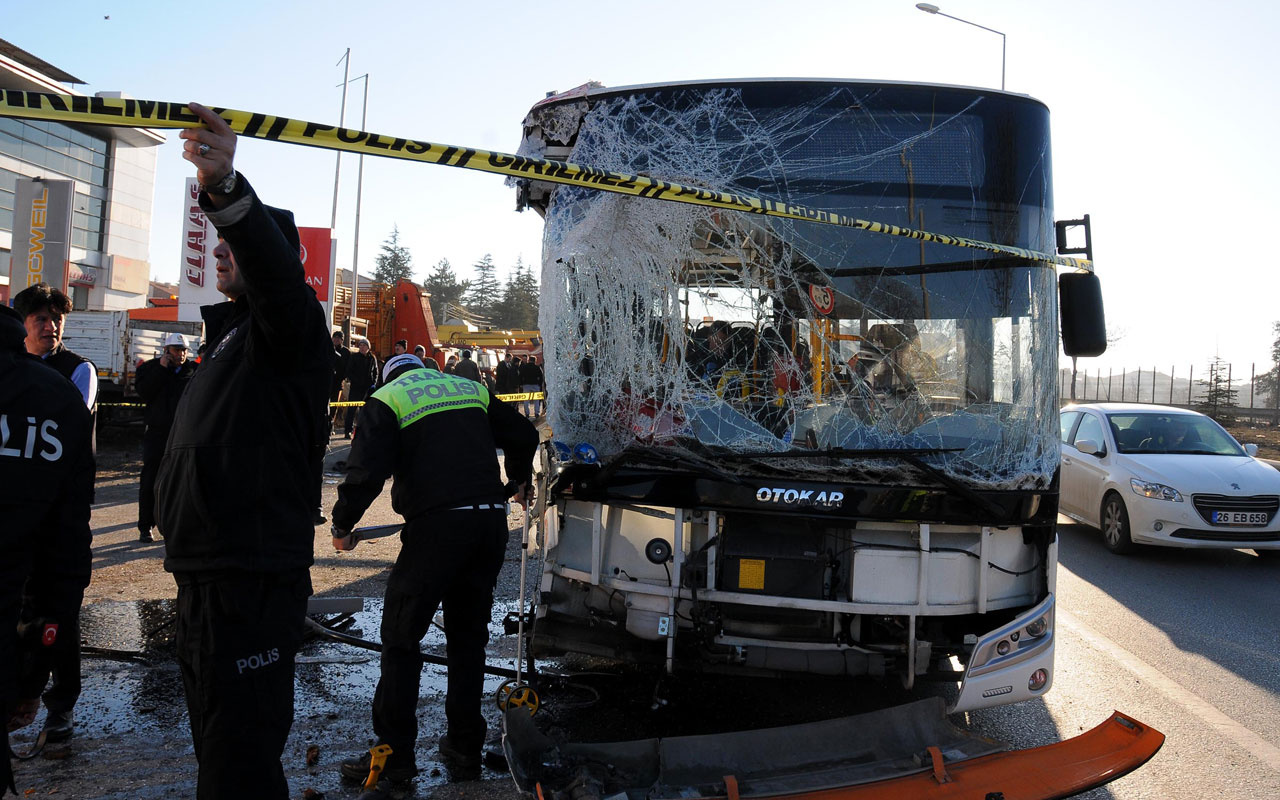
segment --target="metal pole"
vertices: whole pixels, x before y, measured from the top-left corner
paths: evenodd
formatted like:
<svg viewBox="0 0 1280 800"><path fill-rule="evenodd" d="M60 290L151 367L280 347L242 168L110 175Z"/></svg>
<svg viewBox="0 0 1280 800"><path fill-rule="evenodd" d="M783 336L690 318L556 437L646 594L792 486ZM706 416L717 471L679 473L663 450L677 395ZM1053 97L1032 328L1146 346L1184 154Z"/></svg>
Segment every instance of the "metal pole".
<svg viewBox="0 0 1280 800"><path fill-rule="evenodd" d="M1173 406L1174 381L1176 365L1171 365L1169 399L1169 405Z"/></svg>
<svg viewBox="0 0 1280 800"><path fill-rule="evenodd" d="M1127 383L1127 368L1124 369L1122 369L1122 376L1121 395L1120 402L1125 402Z"/></svg>
<svg viewBox="0 0 1280 800"><path fill-rule="evenodd" d="M939 8L935 5L927 3L916 3L917 8L928 13L949 18L1000 35L1002 40L1001 90L1005 91L1005 84L1006 48L1007 40L1005 34L994 29L957 17L941 12Z"/></svg>
<svg viewBox="0 0 1280 800"><path fill-rule="evenodd" d="M1224 395L1225 405L1228 409L1232 405L1230 396L1233 390L1232 379L1232 372L1233 364L1229 363L1228 365L1227 386L1226 394Z"/></svg>
<svg viewBox="0 0 1280 800"><path fill-rule="evenodd" d="M330 248L331 261L328 287L330 295L328 306L328 316L331 327L336 318L337 296L337 284L338 266L336 262L336 247L332 244L336 226L336 220L339 194L341 151L337 151L335 158L335 176L333 193L330 232L331 241ZM341 128L345 123L345 110L348 80L350 48L347 48L342 58L337 63L345 62L339 125ZM347 345L351 343L348 338Z"/></svg>
<svg viewBox="0 0 1280 800"><path fill-rule="evenodd" d="M339 126L345 126L345 109L348 85L350 48L347 48L343 56L338 63L345 62L344 71L344 80L342 84L342 96ZM337 151L335 167L335 178L333 196L331 220L331 229L336 227L340 170L342 151Z"/></svg>
<svg viewBox="0 0 1280 800"><path fill-rule="evenodd" d="M1192 400L1192 389L1194 382L1193 376L1194 374L1194 363L1189 366L1188 391L1188 396L1187 405L1189 406L1193 405Z"/></svg>
<svg viewBox="0 0 1280 800"><path fill-rule="evenodd" d="M1109 368L1107 400L1109 403L1111 400L1112 383L1113 375L1113 368Z"/></svg>
<svg viewBox="0 0 1280 800"><path fill-rule="evenodd" d="M358 159L357 199L356 203L355 226L353 238L352 285L350 316L355 318L357 313L358 279L358 259L362 190L363 152ZM364 93L362 113L361 130L365 130L367 126L367 106L369 82L369 76L367 73L354 80L364 80Z"/></svg>
<svg viewBox="0 0 1280 800"><path fill-rule="evenodd" d="M1251 365L1250 391L1249 408L1252 410L1254 406L1254 387L1256 376L1256 362L1252 362ZM1250 417L1250 418L1252 422L1252 417Z"/></svg>

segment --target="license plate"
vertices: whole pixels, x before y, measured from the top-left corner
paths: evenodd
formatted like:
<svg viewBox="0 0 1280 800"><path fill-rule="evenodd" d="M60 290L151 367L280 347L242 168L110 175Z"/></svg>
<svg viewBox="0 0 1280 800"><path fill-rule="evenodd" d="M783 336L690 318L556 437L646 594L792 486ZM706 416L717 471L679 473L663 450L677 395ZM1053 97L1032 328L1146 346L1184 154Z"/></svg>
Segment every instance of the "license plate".
<svg viewBox="0 0 1280 800"><path fill-rule="evenodd" d="M1211 516L1212 524L1229 525L1256 526L1265 526L1268 522L1268 514L1264 512L1218 511L1212 511Z"/></svg>

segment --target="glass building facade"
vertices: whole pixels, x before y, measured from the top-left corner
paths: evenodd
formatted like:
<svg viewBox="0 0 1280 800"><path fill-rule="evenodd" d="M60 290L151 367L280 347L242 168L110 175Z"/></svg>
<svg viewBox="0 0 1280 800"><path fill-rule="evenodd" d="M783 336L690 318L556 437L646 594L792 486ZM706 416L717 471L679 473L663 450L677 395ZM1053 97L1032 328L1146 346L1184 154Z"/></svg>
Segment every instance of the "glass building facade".
<svg viewBox="0 0 1280 800"><path fill-rule="evenodd" d="M80 186L87 184L88 193L78 190L74 194L71 241L73 246L91 250L102 250L109 167L110 142L105 138L58 123L0 117L0 155L8 156L30 166L34 172L52 178L77 180ZM0 229L11 230L14 222L15 183L22 175L0 166Z"/></svg>

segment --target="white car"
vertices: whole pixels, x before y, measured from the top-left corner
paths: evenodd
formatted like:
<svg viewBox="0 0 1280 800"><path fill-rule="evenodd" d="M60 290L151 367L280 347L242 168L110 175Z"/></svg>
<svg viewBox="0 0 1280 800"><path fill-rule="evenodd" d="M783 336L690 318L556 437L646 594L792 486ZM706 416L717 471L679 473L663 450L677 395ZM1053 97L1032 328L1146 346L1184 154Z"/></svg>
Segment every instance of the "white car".
<svg viewBox="0 0 1280 800"><path fill-rule="evenodd" d="M1252 548L1262 557L1280 557L1280 471L1256 459L1257 445L1241 446L1226 430L1205 415L1178 408L1140 404L1100 403L1069 405L1060 411L1061 448L1060 513L1102 531L1106 545L1113 553L1128 553L1138 544L1193 548Z"/></svg>

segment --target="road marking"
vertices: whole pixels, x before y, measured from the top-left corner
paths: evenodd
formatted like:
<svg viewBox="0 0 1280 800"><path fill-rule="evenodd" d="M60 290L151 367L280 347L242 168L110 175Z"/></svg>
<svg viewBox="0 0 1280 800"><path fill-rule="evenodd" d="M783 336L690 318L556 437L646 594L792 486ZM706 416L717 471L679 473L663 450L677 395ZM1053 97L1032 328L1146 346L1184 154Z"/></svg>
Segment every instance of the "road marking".
<svg viewBox="0 0 1280 800"><path fill-rule="evenodd" d="M1280 772L1280 749L1266 740L1201 697L1170 678L1123 647L1092 628L1059 606L1056 610L1057 624L1078 635L1092 647L1107 654L1145 683L1154 687L1217 732L1251 753L1274 771Z"/></svg>

